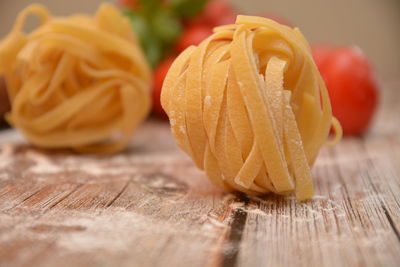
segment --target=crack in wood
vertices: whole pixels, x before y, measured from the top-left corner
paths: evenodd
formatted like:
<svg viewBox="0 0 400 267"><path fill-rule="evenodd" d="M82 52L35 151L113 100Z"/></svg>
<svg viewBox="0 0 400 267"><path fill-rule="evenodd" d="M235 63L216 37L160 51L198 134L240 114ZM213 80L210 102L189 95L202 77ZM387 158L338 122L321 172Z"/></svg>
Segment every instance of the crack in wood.
<svg viewBox="0 0 400 267"><path fill-rule="evenodd" d="M379 199L379 201L380 205L383 210L384 214L387 219L389 224L397 239L400 243L400 233L395 224L389 212L383 202L382 199ZM372 188L376 194L379 194L378 190L372 181L370 176L368 175L367 174L367 179L368 179L370 183ZM368 150L366 146L365 141L366 140L362 139L363 142L360 142L359 146L364 150L366 154L369 154ZM367 160L371 166L374 166L374 162L369 158L367 158Z"/></svg>
<svg viewBox="0 0 400 267"><path fill-rule="evenodd" d="M249 202L249 200L244 194L238 194L238 200L244 204L243 208L238 208L234 210L233 215L233 220L230 229L229 235L225 243L225 244L230 249L223 251L221 263L220 267L232 267L236 265L237 260L240 250L240 245L247 217L247 213L245 209Z"/></svg>
<svg viewBox="0 0 400 267"><path fill-rule="evenodd" d="M349 192L346 185L343 175L342 171L338 163L338 156L334 147L329 150L333 160L334 158L336 162L337 163L333 165L333 168L338 176L338 180L342 183L343 188L345 192L346 197L344 197L344 199L345 211L349 219L353 219L350 217L356 218L360 223L364 228L364 225L360 215L354 207L352 203L352 201L349 196ZM361 266L365 265L364 257L360 256L359 259ZM359 246L356 246L355 248L358 254L362 255L362 252Z"/></svg>
<svg viewBox="0 0 400 267"><path fill-rule="evenodd" d="M381 203L381 206L384 211L384 213L386 217L388 220L390 226L396 236L398 241L400 242L400 234L396 226L395 225L393 220L388 211L386 207Z"/></svg>
<svg viewBox="0 0 400 267"><path fill-rule="evenodd" d="M52 209L53 208L67 198L75 192L85 184L78 184L76 187L63 197L60 200L49 206L49 209Z"/></svg>
<svg viewBox="0 0 400 267"><path fill-rule="evenodd" d="M45 188L46 186L43 187L37 190L28 196L23 199L18 203L11 207L7 209L7 208L4 210L11 210L19 206L24 203L24 202L28 200L35 195Z"/></svg>
<svg viewBox="0 0 400 267"><path fill-rule="evenodd" d="M132 179L129 179L126 183L118 193L105 207L107 208L111 206L123 193L127 188L129 184L130 184Z"/></svg>

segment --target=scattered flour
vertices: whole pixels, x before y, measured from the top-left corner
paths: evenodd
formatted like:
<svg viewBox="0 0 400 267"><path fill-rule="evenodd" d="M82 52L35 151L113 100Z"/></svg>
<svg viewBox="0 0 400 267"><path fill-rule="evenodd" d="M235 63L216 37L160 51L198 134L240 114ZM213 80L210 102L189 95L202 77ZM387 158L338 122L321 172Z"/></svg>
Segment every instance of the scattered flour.
<svg viewBox="0 0 400 267"><path fill-rule="evenodd" d="M234 182L239 185L245 188L248 188L248 186L247 186L241 181L239 177L235 177Z"/></svg>
<svg viewBox="0 0 400 267"><path fill-rule="evenodd" d="M205 95L204 102L206 106L211 106L212 102L211 103L212 97L207 95L206 97Z"/></svg>
<svg viewBox="0 0 400 267"><path fill-rule="evenodd" d="M1 150L0 151L0 168L3 168L8 166L11 162L11 156L14 152L14 148L12 145L8 144L7 145L3 145Z"/></svg>
<svg viewBox="0 0 400 267"><path fill-rule="evenodd" d="M28 151L26 154L26 158L31 160L35 163L34 164L30 169L31 172L38 173L58 173L63 169L58 166L54 164L45 156L36 152L32 151Z"/></svg>

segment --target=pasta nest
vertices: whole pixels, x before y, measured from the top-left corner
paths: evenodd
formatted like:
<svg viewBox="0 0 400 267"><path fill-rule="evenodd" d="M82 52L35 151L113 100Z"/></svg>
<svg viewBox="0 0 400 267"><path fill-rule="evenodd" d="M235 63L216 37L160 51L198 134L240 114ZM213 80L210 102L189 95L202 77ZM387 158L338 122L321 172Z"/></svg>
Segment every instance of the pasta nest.
<svg viewBox="0 0 400 267"><path fill-rule="evenodd" d="M205 170L210 180L228 190L236 190L251 194L274 192L278 194L286 194L294 191L298 200L305 200L313 196L313 186L310 170L321 146L326 142L331 126L335 127L336 138L329 143L336 143L341 138L341 126L332 116L331 107L326 88L314 62L307 42L299 30L287 27L265 18L246 16L238 16L235 24L215 28L213 34L198 46L192 46L185 50L174 62L167 75L162 89L161 102L169 117L172 132L178 144L194 161L198 168Z"/></svg>
<svg viewBox="0 0 400 267"><path fill-rule="evenodd" d="M32 5L23 10L18 16L11 32L0 44L0 73L5 74L12 110L6 117L10 123L21 131L35 145L48 148L71 148L79 152L100 153L109 153L119 151L126 146L134 129L148 114L150 107L150 69L127 20L111 5L104 4L100 6L94 16L76 15L65 17L52 17L44 7L39 5ZM23 28L28 15L36 15L41 22L31 33L24 33Z"/></svg>

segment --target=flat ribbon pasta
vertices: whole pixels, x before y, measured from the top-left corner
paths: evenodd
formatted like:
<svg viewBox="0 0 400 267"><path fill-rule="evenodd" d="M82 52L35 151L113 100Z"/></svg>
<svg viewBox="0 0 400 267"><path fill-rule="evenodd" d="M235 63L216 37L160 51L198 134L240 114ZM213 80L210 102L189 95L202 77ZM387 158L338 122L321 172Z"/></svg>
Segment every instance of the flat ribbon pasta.
<svg viewBox="0 0 400 267"><path fill-rule="evenodd" d="M169 117L172 131L179 146L192 157L198 168L205 170L211 181L228 190L236 190L251 194L260 194L270 192L286 194L294 191L298 200L303 201L313 196L313 186L310 169L321 147L325 142L331 127L335 129L335 137L329 144L337 143L341 137L341 126L332 116L331 106L325 85L311 56L309 45L298 29L293 29L264 18L248 16L238 16L235 24L214 28L214 34L205 40L197 47L193 46L184 51L173 63L167 75L162 89L161 102Z"/></svg>
<svg viewBox="0 0 400 267"><path fill-rule="evenodd" d="M0 42L0 73L5 74L12 110L7 116L8 121L22 132L33 144L48 148L71 148L79 152L100 153L113 153L124 148L137 125L145 118L150 109L150 70L127 19L122 16L112 5L102 4L94 16L78 15L67 17L52 17L44 7L39 5L30 5L19 14L12 30L6 38ZM36 15L40 20L39 26L28 35L23 32L24 23L29 15Z"/></svg>

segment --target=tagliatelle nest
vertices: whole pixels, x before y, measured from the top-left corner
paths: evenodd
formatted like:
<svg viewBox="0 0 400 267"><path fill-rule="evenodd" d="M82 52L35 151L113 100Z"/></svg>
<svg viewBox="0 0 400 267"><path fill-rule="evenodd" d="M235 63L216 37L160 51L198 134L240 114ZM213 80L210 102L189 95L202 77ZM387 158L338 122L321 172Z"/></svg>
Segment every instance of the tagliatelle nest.
<svg viewBox="0 0 400 267"><path fill-rule="evenodd" d="M0 73L5 75L12 106L12 110L7 118L11 124L22 131L29 141L41 147L56 148L71 148L81 152L105 153L118 151L125 147L134 129L148 114L150 107L150 70L127 19L122 17L119 11L109 5L104 4L99 8L94 16L78 15L67 17L52 17L45 8L39 5L29 6L20 13L11 32L0 44ZM39 16L40 24L35 30L28 34L22 32L26 18L30 15Z"/></svg>
<svg viewBox="0 0 400 267"><path fill-rule="evenodd" d="M335 143L340 139L341 133L340 125L332 116L330 101L323 81L313 61L308 44L298 29L293 29L279 24L271 20L257 17L238 16L236 24L224 26L215 29L215 33L196 47L190 47L177 58L168 72L162 91L162 104L169 117L173 134L178 144L187 154L191 156L198 167L205 170L209 178L218 185L228 190L237 190L252 194L271 192L285 194L295 191L297 198L302 201L313 196L313 186L310 170L320 148L325 142L332 125L336 131Z"/></svg>

